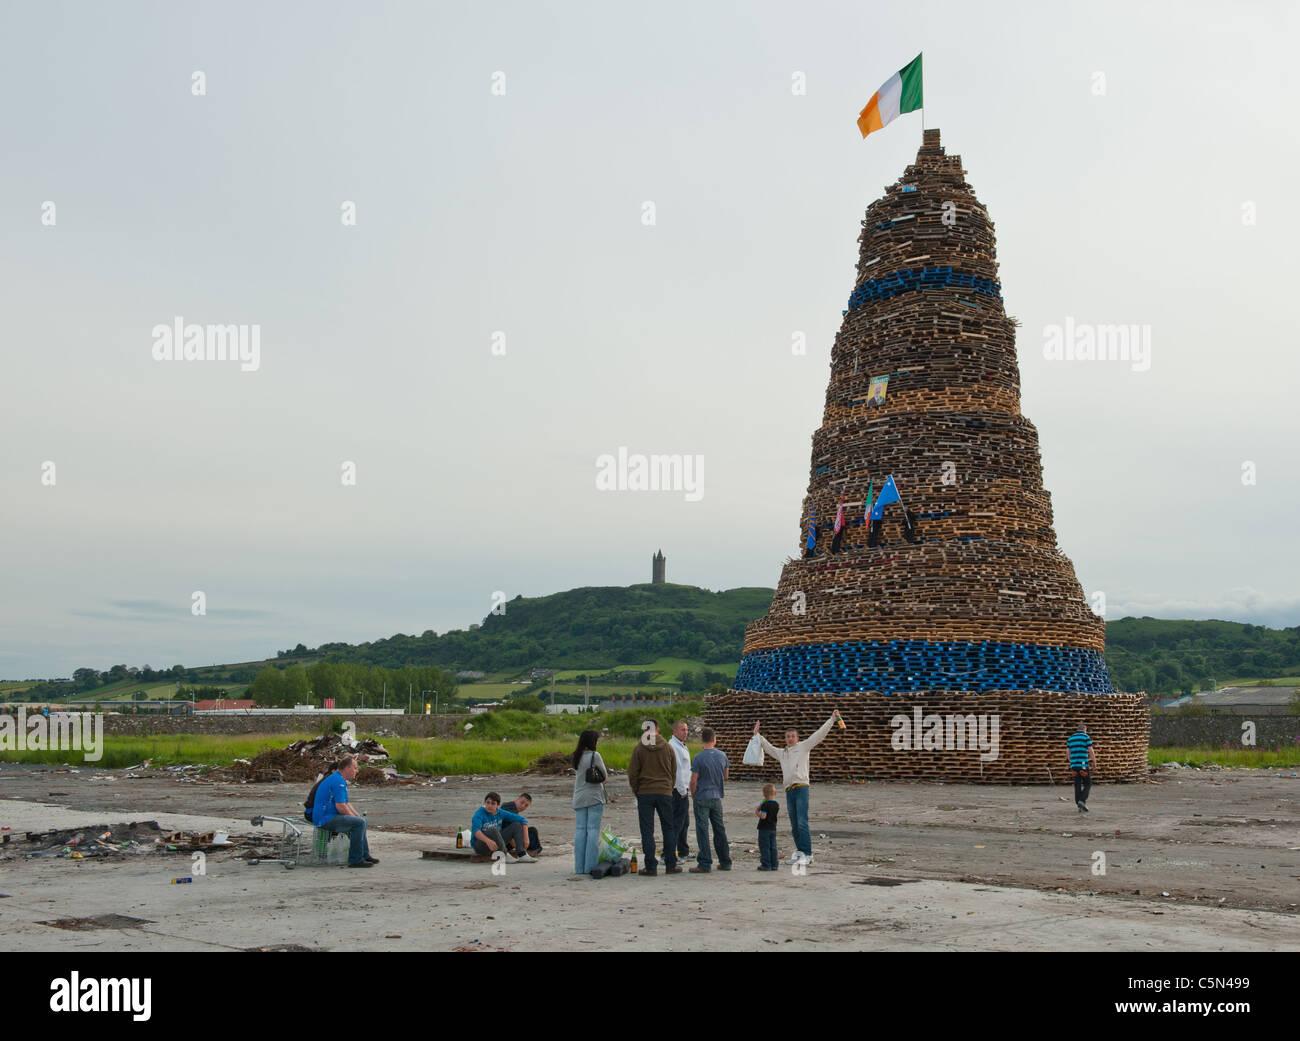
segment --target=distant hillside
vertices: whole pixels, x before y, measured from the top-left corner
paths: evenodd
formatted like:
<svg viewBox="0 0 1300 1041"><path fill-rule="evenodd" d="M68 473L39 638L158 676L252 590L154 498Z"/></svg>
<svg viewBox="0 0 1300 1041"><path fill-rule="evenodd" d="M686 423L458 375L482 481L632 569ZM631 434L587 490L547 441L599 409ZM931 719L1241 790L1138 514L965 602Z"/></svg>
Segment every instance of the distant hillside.
<svg viewBox="0 0 1300 1041"><path fill-rule="evenodd" d="M644 584L627 587L587 587L537 598L510 600L503 615L488 615L479 629L413 637L400 635L363 645L331 644L316 649L328 659L384 666L427 665L492 672L516 668L600 669L664 657L680 657L708 663L734 665L741 657L745 624L767 613L775 590L750 587L714 593L693 586ZM1116 688L1164 694L1203 689L1230 679L1282 677L1300 672L1300 627L1278 630L1243 623L1125 618L1107 624L1107 659Z"/></svg>
<svg viewBox="0 0 1300 1041"><path fill-rule="evenodd" d="M585 587L536 598L517 597L503 605L503 614L488 614L477 629L451 631L440 636L429 630L419 637L400 635L360 645L324 644L315 650L329 660L384 666L427 665L492 672L534 666L564 669L607 669L622 663L648 661L663 657L685 658L710 664L734 664L739 660L746 624L768 612L774 589L740 588L715 593L693 586L669 584L642 584L625 587Z"/></svg>
<svg viewBox="0 0 1300 1041"><path fill-rule="evenodd" d="M1280 630L1248 624L1221 621L1161 620L1146 617L1121 619L1106 626L1106 658L1117 688L1166 694L1208 689L1213 681L1221 685L1227 680L1273 678L1297 675L1300 664L1300 626Z"/></svg>
<svg viewBox="0 0 1300 1041"><path fill-rule="evenodd" d="M622 666L680 659L679 667L690 669L693 686L680 677L682 688L702 689L717 678L701 666L724 666L730 675L741 657L745 625L769 611L773 589L750 587L714 592L687 585L643 584L626 587L586 587L534 598L517 597L505 604L503 614L488 614L479 627L442 634L398 635L363 644L331 643L312 649L300 644L270 661L185 669L179 665L163 671L117 665L105 672L78 668L72 680L0 685L0 700L38 700L132 692L153 682L158 690L141 691L141 696L170 696L176 683L221 685L231 693L253 682L255 672L323 662L345 663L390 669L435 667L496 673L500 682L533 667L596 673ZM1108 623L1106 658L1117 689L1169 694L1201 690L1230 681L1294 683L1300 672L1300 626L1280 630L1234 622L1126 618ZM377 673L370 677L380 683L387 678Z"/></svg>

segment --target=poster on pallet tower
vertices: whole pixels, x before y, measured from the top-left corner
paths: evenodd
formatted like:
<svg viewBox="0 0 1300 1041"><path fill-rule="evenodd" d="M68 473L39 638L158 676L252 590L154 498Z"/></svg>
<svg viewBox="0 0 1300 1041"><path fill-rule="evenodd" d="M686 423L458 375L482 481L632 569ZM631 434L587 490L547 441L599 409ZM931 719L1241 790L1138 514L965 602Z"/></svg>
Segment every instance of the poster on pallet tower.
<svg viewBox="0 0 1300 1041"><path fill-rule="evenodd" d="M888 375L880 377L875 377L870 380L867 402L867 407L883 405L885 401L889 376Z"/></svg>

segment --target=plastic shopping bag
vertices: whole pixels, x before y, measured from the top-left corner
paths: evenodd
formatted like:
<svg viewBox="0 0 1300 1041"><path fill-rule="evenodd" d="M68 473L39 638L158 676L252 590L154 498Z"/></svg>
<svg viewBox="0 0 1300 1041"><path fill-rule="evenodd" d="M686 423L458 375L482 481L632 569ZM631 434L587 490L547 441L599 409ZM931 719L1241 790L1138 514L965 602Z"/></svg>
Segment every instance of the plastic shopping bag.
<svg viewBox="0 0 1300 1041"><path fill-rule="evenodd" d="M762 766L764 762L764 756L760 737L756 733L751 739L746 748L742 760L743 764L747 765Z"/></svg>
<svg viewBox="0 0 1300 1041"><path fill-rule="evenodd" d="M629 849L628 843L616 836L610 830L602 830L598 842L598 863L617 862L623 858Z"/></svg>

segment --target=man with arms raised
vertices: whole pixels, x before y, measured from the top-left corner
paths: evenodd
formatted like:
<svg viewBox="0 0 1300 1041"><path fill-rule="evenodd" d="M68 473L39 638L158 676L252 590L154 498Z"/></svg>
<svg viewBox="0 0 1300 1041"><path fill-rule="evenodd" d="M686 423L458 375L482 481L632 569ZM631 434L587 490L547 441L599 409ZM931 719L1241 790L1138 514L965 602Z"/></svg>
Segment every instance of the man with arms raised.
<svg viewBox="0 0 1300 1041"><path fill-rule="evenodd" d="M824 740L841 714L836 708L829 719L807 739L801 742L796 729L785 730L785 748L778 749L759 733L760 721L755 723L754 734L759 735L763 749L778 760L781 765L792 834L797 849L788 862L810 864L813 860L809 822L810 751Z"/></svg>

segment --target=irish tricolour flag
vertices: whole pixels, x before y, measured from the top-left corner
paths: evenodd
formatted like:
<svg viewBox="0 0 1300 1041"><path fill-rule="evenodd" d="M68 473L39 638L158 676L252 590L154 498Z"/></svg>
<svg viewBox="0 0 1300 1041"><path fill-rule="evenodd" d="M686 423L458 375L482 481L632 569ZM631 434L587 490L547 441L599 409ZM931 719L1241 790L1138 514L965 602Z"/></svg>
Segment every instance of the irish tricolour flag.
<svg viewBox="0 0 1300 1041"><path fill-rule="evenodd" d="M918 55L914 60L887 80L872 97L860 113L857 124L864 138L872 132L883 128L901 114L921 109L923 105L922 76L922 56Z"/></svg>

